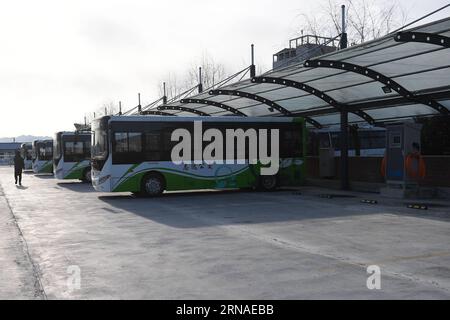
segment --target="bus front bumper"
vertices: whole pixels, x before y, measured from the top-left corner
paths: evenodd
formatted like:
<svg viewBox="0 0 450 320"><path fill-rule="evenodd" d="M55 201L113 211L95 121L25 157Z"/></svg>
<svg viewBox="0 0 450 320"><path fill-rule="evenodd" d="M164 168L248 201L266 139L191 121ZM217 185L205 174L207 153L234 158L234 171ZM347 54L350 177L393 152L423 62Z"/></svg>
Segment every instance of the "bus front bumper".
<svg viewBox="0 0 450 320"><path fill-rule="evenodd" d="M94 172L92 175L92 184L95 190L101 192L111 192L111 177L110 175L102 176L96 175Z"/></svg>

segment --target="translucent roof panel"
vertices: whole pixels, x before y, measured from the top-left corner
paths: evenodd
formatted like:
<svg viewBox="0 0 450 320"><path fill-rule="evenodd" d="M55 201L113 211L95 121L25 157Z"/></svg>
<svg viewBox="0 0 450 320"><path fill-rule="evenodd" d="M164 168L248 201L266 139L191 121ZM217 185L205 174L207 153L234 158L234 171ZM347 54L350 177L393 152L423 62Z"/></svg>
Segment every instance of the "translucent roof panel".
<svg viewBox="0 0 450 320"><path fill-rule="evenodd" d="M435 115L438 113L434 109L418 104L401 106L394 107L377 109L373 110L365 110L368 114L377 120L381 120L397 118L413 117L429 115Z"/></svg>
<svg viewBox="0 0 450 320"><path fill-rule="evenodd" d="M331 114L320 116L313 116L312 118L324 126L328 126L335 125L340 123L340 114L334 113L335 114ZM362 122L361 118L355 115L350 113L348 119L350 123L355 123Z"/></svg>
<svg viewBox="0 0 450 320"><path fill-rule="evenodd" d="M450 66L446 68L428 72L419 73L408 76L398 78L394 79L411 91L416 91L429 89L442 87L450 85Z"/></svg>
<svg viewBox="0 0 450 320"><path fill-rule="evenodd" d="M327 92L331 97L342 103L350 103L355 101L359 101L365 99L370 99L377 98L381 96L384 98L394 97L399 95L394 91L385 94L382 88L384 84L377 82L371 82L360 85Z"/></svg>

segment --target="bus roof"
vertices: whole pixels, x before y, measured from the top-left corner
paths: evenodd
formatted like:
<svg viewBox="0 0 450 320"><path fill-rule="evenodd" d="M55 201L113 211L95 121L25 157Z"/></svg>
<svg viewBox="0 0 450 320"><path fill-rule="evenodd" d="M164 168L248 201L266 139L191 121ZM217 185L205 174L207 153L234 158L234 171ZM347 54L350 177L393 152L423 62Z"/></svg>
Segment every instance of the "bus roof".
<svg viewBox="0 0 450 320"><path fill-rule="evenodd" d="M185 117L177 116L147 116L110 116L109 117L109 121L132 122L180 122L193 121L216 122L292 122L296 119L304 119L299 117L252 117L230 116L219 116L215 117L207 116L189 116ZM100 120L109 116L105 116L105 117L95 119Z"/></svg>
<svg viewBox="0 0 450 320"><path fill-rule="evenodd" d="M53 140L51 139L48 139L44 140L35 140L34 139L33 144L38 143L45 143L52 142L53 144Z"/></svg>
<svg viewBox="0 0 450 320"><path fill-rule="evenodd" d="M60 132L56 132L56 134L67 135L91 135L91 132L85 131L58 131Z"/></svg>

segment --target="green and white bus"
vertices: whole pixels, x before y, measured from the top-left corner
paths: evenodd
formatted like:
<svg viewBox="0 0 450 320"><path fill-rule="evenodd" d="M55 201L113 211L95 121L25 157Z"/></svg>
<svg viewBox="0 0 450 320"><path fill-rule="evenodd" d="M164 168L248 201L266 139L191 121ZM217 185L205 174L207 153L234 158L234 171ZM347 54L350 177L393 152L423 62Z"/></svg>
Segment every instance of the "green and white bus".
<svg viewBox="0 0 450 320"><path fill-rule="evenodd" d="M32 168L33 151L32 150L32 143L23 143L21 146L20 151L21 155L24 160L24 170L31 170Z"/></svg>
<svg viewBox="0 0 450 320"><path fill-rule="evenodd" d="M91 182L91 165L90 161L91 155L91 132L76 132L60 132L56 133L53 143L54 148L53 153L53 165L55 178L63 180L75 179L87 182Z"/></svg>
<svg viewBox="0 0 450 320"><path fill-rule="evenodd" d="M32 165L33 172L37 174L46 173L53 173L53 158L52 160L53 152L53 140L34 140L33 143L32 152L33 156Z"/></svg>
<svg viewBox="0 0 450 320"><path fill-rule="evenodd" d="M303 184L305 173L306 130L303 118L281 117L236 117L232 116L216 117L135 116L106 116L95 120L92 124L92 184L97 191L106 192L129 192L147 195L157 195L165 191L201 189L227 189L259 187L266 190L272 190L279 186ZM242 164L176 164L171 161L171 148L179 142L171 141L172 132L179 128L184 128L192 132L195 121L202 121L203 132L210 128L218 129L223 132L227 129L279 129L279 170L275 176L260 175L261 164L249 164L248 159Z"/></svg>

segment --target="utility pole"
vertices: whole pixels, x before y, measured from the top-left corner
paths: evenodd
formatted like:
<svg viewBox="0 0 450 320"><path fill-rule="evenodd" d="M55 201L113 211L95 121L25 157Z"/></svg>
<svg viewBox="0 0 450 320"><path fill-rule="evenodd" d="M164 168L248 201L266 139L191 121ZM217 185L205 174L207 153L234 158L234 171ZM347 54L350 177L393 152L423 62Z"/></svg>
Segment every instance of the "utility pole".
<svg viewBox="0 0 450 320"><path fill-rule="evenodd" d="M340 149L341 153L340 160L340 166L341 188L343 190L350 190L349 176L348 153L348 112L344 106L340 113L340 132L341 136L340 143ZM341 5L342 13L342 26L341 41L340 45L341 49L345 49L347 46L347 37L345 21L345 5Z"/></svg>
<svg viewBox="0 0 450 320"><path fill-rule="evenodd" d="M122 108L121 101L119 101L119 115L122 115Z"/></svg>

